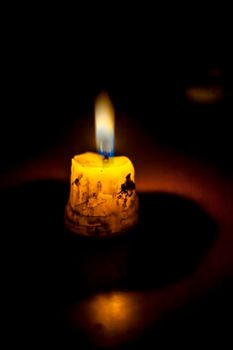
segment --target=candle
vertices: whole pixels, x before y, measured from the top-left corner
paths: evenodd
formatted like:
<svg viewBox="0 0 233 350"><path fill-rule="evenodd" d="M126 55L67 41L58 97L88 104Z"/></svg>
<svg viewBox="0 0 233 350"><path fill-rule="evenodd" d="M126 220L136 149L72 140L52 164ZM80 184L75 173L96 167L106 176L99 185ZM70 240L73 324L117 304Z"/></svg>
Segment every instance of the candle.
<svg viewBox="0 0 233 350"><path fill-rule="evenodd" d="M135 175L133 164L127 157L123 156L114 157L114 111L111 102L106 94L102 94L96 99L95 110L95 120L96 142L99 154L90 152L84 153L73 157L71 167L71 177L70 194L65 213L65 224L72 232L88 236L109 236L123 232L131 228L137 221L137 215L138 201L135 189L134 177Z"/></svg>

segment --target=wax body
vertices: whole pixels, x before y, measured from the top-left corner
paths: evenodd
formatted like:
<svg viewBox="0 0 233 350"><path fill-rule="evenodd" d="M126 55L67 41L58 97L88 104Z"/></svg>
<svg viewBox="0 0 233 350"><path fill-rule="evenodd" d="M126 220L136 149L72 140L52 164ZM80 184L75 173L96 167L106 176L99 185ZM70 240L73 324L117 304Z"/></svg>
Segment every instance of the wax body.
<svg viewBox="0 0 233 350"><path fill-rule="evenodd" d="M126 157L115 157L105 160L98 154L90 152L75 156L72 160L70 197L66 209L65 221L68 228L73 232L86 235L101 236L111 235L125 231L135 224L137 220L137 197L135 192L134 175L134 168L130 160Z"/></svg>

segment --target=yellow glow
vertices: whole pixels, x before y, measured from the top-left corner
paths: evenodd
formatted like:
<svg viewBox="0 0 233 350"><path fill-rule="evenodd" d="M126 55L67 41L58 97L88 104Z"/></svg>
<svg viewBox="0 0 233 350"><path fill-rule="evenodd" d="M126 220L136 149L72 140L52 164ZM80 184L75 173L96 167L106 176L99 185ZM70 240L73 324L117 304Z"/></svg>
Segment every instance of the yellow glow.
<svg viewBox="0 0 233 350"><path fill-rule="evenodd" d="M219 101L223 96L223 91L221 87L215 86L206 87L204 86L192 86L188 88L187 87L186 94L187 98L191 101L202 104L206 104L211 103L209 104Z"/></svg>
<svg viewBox="0 0 233 350"><path fill-rule="evenodd" d="M137 318L135 313L133 300L125 294L121 293L114 293L109 295L101 295L92 300L89 311L93 319L96 323L104 325L106 331L112 333L112 334L121 332L127 329L131 324L135 322Z"/></svg>
<svg viewBox="0 0 233 350"><path fill-rule="evenodd" d="M142 298L136 293L113 292L109 293L96 295L84 301L72 308L71 313L71 317L74 323L75 327L82 330L82 333L86 335L92 344L100 346L102 348L108 348L119 345L135 337L135 335L143 329L144 325L144 319L141 313Z"/></svg>
<svg viewBox="0 0 233 350"><path fill-rule="evenodd" d="M96 143L98 152L102 155L107 156L113 156L114 150L114 109L109 97L106 93L102 93L96 98L95 109L95 123Z"/></svg>

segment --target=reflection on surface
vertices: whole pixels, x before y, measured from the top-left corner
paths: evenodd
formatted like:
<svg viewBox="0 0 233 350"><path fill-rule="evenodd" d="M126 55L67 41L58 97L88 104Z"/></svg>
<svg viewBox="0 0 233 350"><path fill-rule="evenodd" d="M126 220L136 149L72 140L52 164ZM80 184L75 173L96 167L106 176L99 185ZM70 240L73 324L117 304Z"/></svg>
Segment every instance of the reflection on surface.
<svg viewBox="0 0 233 350"><path fill-rule="evenodd" d="M186 89L186 95L187 99L193 102L201 104L209 104L217 102L221 100L223 96L223 89L219 86L211 86L207 87L203 86L191 86Z"/></svg>
<svg viewBox="0 0 233 350"><path fill-rule="evenodd" d="M72 307L70 311L74 327L82 330L93 343L101 345L108 345L120 343L130 339L131 337L135 335L136 330L140 330L140 324L142 321L140 311L141 306L140 299L141 299L136 293L114 292L113 293L96 295L89 299L80 303L80 304Z"/></svg>
<svg viewBox="0 0 233 350"><path fill-rule="evenodd" d="M127 297L127 294L118 293L114 293L109 295L101 295L97 296L90 302L89 307L87 311L91 318L93 318L93 322L104 327L107 333L117 333L120 331L126 330L128 324L136 321L135 314L133 307L133 300Z"/></svg>

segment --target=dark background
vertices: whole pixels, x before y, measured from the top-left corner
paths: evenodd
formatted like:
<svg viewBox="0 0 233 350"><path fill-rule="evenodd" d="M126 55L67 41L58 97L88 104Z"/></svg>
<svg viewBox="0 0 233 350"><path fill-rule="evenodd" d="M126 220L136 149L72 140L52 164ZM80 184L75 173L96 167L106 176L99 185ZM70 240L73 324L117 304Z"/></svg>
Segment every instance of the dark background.
<svg viewBox="0 0 233 350"><path fill-rule="evenodd" d="M96 95L102 90L107 90L118 113L125 113L134 123L135 119L151 139L155 138L163 144L211 162L230 172L232 140L231 133L232 105L232 84L229 28L222 25L222 19L228 26L228 19L218 14L205 14L199 11L199 17L190 13L177 17L171 10L169 14L165 12L162 17L157 13L148 11L147 16L144 12L135 14L134 9L124 13L120 7L120 13L112 11L99 17L95 13L94 9L83 18L80 11L75 12L77 18L66 22L67 18L45 12L42 17L35 15L26 17L13 13L3 31L2 55L3 61L1 67L3 78L2 83L3 99L1 115L1 147L0 168L4 171L36 156L58 141L66 130L72 127L72 123L86 115L92 115ZM218 103L198 105L187 100L185 92L188 87L195 85L207 86L216 85L223 90L223 98Z"/></svg>

